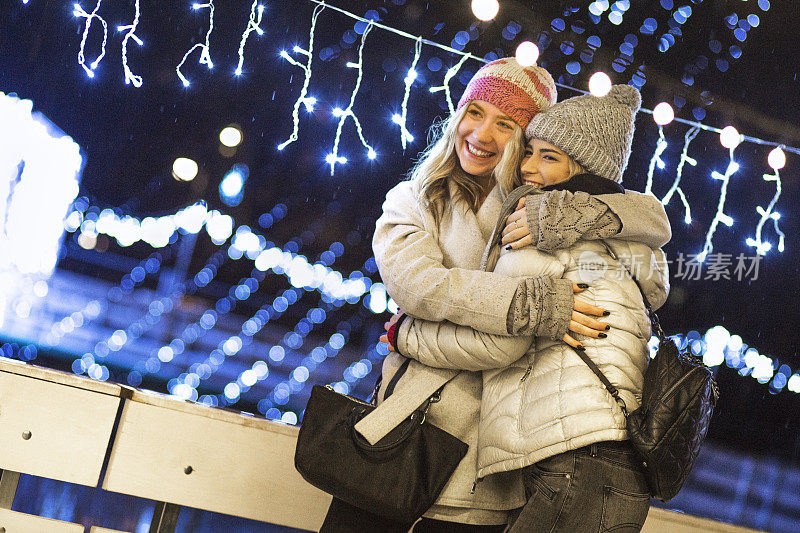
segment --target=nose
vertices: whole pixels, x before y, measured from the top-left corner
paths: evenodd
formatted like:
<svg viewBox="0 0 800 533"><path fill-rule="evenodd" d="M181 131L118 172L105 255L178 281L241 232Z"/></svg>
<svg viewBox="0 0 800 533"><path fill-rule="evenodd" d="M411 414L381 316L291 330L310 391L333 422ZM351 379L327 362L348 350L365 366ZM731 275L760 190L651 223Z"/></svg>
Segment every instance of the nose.
<svg viewBox="0 0 800 533"><path fill-rule="evenodd" d="M525 159L522 166L521 170L524 175L532 175L537 174L539 169L538 158L535 157L535 155L531 155L531 156Z"/></svg>
<svg viewBox="0 0 800 533"><path fill-rule="evenodd" d="M479 124L475 127L473 134L474 138L485 145L490 144L493 139L491 131L491 125L488 121L484 120Z"/></svg>

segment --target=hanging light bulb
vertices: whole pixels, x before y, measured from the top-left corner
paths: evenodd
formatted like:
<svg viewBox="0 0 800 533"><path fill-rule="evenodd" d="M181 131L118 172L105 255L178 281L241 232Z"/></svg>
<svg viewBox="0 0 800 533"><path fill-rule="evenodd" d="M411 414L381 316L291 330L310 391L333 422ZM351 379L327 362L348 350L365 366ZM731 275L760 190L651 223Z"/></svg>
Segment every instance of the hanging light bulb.
<svg viewBox="0 0 800 533"><path fill-rule="evenodd" d="M594 96L598 97L602 97L608 94L611 89L612 85L610 77L602 71L598 71L590 77L589 84L588 84L590 93Z"/></svg>
<svg viewBox="0 0 800 533"><path fill-rule="evenodd" d="M473 13L478 20L487 21L492 20L497 14L499 10L499 4L498 0L472 0L471 5Z"/></svg>
<svg viewBox="0 0 800 533"><path fill-rule="evenodd" d="M232 124L222 129L219 135L220 142L227 147L237 147L242 141L243 135L241 130L238 125Z"/></svg>
<svg viewBox="0 0 800 533"><path fill-rule="evenodd" d="M768 158L768 163L771 168L775 170L780 170L785 166L786 162L786 157L784 152L780 147L776 147L769 153Z"/></svg>
<svg viewBox="0 0 800 533"><path fill-rule="evenodd" d="M540 53L537 45L530 41L524 41L517 46L515 53L515 57L517 61L521 66L526 67L534 65L538 59Z"/></svg>
<svg viewBox="0 0 800 533"><path fill-rule="evenodd" d="M673 120L675 116L674 111L671 105L666 102L662 102L655 106L653 112L653 116L654 120L658 125L663 126L669 124Z"/></svg>
<svg viewBox="0 0 800 533"><path fill-rule="evenodd" d="M198 170L198 164L193 160L188 158L180 157L174 161L172 169L172 174L175 179L181 181L191 181L197 176Z"/></svg>
<svg viewBox="0 0 800 533"><path fill-rule="evenodd" d="M740 144L741 140L741 136L736 128L732 126L727 126L720 132L720 141L722 145L726 148L731 149L736 148Z"/></svg>

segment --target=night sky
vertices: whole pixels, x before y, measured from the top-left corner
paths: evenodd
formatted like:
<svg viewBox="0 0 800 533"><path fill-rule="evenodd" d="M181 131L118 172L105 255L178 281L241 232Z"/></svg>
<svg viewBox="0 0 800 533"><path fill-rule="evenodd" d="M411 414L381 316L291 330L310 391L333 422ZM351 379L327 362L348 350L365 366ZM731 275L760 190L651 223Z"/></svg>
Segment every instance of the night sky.
<svg viewBox="0 0 800 533"><path fill-rule="evenodd" d="M345 122L339 151L349 159L331 175L324 156L332 149L337 122L330 109L347 106L357 73L345 64L356 59L364 24L328 8L318 18L310 92L318 101L312 114L300 109L299 140L280 152L276 148L292 131L291 111L303 81L303 72L280 57L280 51L307 45L313 2L306 0L272 0L265 3L262 37L251 33L246 45L243 75L233 76L241 37L250 13L251 1L218 1L210 43L213 71L198 63L196 50L181 69L192 84L184 88L174 69L189 48L206 37L209 10L191 10L191 3L142 0L138 34L145 46L128 41L128 64L145 81L140 89L124 83L119 25L131 23L134 1L104 1L99 12L110 24L106 54L91 80L77 62L85 20L72 16L72 3L64 0L4 0L0 6L0 91L25 98L82 146L86 159L80 193L98 207L114 207L137 218L172 213L201 199L259 232L259 216L281 201L291 208L286 220L269 230L269 239L280 245L301 234L314 219L325 222L306 252L311 258L339 240L347 250L336 266L342 273L358 269L371 254L370 237L385 193L401 179L425 143L427 126L448 112L443 93L428 92L461 57L433 46L423 46L408 104L408 128L416 140L403 152L399 127L390 120L403 99L403 80L414 56L414 41L374 27L364 45L363 80L353 108L378 158L367 160L352 121ZM789 0L631 1L619 24L610 23L607 10L594 22L585 2L503 2L496 20L477 24L466 1L337 1L333 4L361 16L378 16L382 24L449 46L458 46L480 58L511 55L519 42L530 39L542 48L540 62L560 84L585 90L589 76L601 69L617 83L642 83L643 107L650 109L663 100L672 103L678 118L720 128L732 123L743 135L800 148L800 101L797 78L800 54L795 35L800 16ZM800 156L788 150L782 194L776 206L786 238L784 252L771 251L761 260L757 279L690 280L673 277L672 294L659 315L668 333L702 332L720 324L763 353L800 371L795 294L800 250L798 171ZM797 394L785 390L775 396L750 377L743 378L723 366L719 376L724 407L718 410L711 436L748 449L767 447L787 456L798 456ZM674 236L665 249L669 258L700 252L720 196L720 182L711 178L711 171L724 172L729 159L716 134L704 131L691 143L690 154L699 164L684 169L682 188L691 204L693 223L683 224L684 210L676 197L667 205ZM741 168L731 179L724 211L735 220L733 227L720 225L713 239L715 253L754 255L744 240L753 235L759 219L755 207L768 205L776 186L761 179L771 146L745 142L734 153ZM649 114L638 115L634 151L623 181L628 189L643 190L659 131ZM665 171L655 170L653 190L661 199L672 184L688 124L666 125ZM216 190L221 179L234 163L245 163L251 168L242 203L234 208L223 205ZM200 176L190 184L176 181L170 174L175 157L191 157L200 164ZM231 155L220 154L218 132L232 122L241 126L245 142ZM469 59L450 83L455 101L481 63ZM114 280L112 272L64 257L60 267ZM108 240L99 248L140 259L153 250L143 243L125 249ZM96 19L86 43L87 64L97 56L103 34ZM217 248L207 239L199 238L191 266L198 269ZM251 268L245 265L224 270L222 280L233 284ZM765 225L764 238L778 243L771 223ZM561 99L578 93L559 87Z"/></svg>

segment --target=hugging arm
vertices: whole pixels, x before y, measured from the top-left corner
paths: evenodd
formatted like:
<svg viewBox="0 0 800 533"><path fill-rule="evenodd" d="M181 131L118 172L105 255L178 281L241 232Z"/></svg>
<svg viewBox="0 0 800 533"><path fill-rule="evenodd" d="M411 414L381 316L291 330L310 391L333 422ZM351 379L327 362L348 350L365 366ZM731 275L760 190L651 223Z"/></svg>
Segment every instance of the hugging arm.
<svg viewBox="0 0 800 533"><path fill-rule="evenodd" d="M512 305L515 296L521 289L530 301L523 322L541 322L539 314L555 313L556 307L548 305L548 298L569 303L558 307L562 314L556 321L565 332L572 304L572 285L562 280L544 279L538 282L527 279L511 278L497 273L459 268L448 268L443 265L443 255L437 239L426 227L436 227L433 217L415 196L412 182L403 182L388 193L382 215L377 221L373 244L376 260L382 279L394 301L409 315L434 322L446 321L472 328L479 331L499 335L509 335L509 323L517 323Z"/></svg>
<svg viewBox="0 0 800 533"><path fill-rule="evenodd" d="M550 190L541 194L529 195L508 218L508 224L503 232L503 245L512 244L515 249L532 243L541 251L550 252L569 247L581 238L589 240L613 238L640 243L657 250L671 239L671 228L663 206L659 200L651 195L629 190L621 193L591 195L583 191Z"/></svg>

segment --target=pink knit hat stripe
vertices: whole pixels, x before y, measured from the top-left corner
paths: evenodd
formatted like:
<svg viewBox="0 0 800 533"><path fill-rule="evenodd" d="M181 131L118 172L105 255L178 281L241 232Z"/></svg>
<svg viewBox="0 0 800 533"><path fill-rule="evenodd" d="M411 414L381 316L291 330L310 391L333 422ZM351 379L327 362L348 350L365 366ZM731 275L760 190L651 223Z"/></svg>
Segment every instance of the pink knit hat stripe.
<svg viewBox="0 0 800 533"><path fill-rule="evenodd" d="M544 82L541 78L541 72L547 72L542 69L538 71L531 72L526 69L526 73L530 78L536 88L537 92L544 96L544 99L552 105L556 100L555 86L552 79L548 73L547 78ZM546 85L549 81L550 86Z"/></svg>
<svg viewBox="0 0 800 533"><path fill-rule="evenodd" d="M458 103L458 108L473 100L480 100L488 102L496 106L508 115L524 129L528 124L533 116L551 106L556 100L556 88L552 78L546 70L536 66L523 67L512 57L494 60L480 68L467 85Z"/></svg>
<svg viewBox="0 0 800 533"><path fill-rule="evenodd" d="M480 100L493 104L506 114L520 126L525 129L534 115L542 111L542 105L531 98L529 94L517 85L507 80L500 78L485 77L472 84L468 101ZM549 103L545 101L543 106L548 107Z"/></svg>

